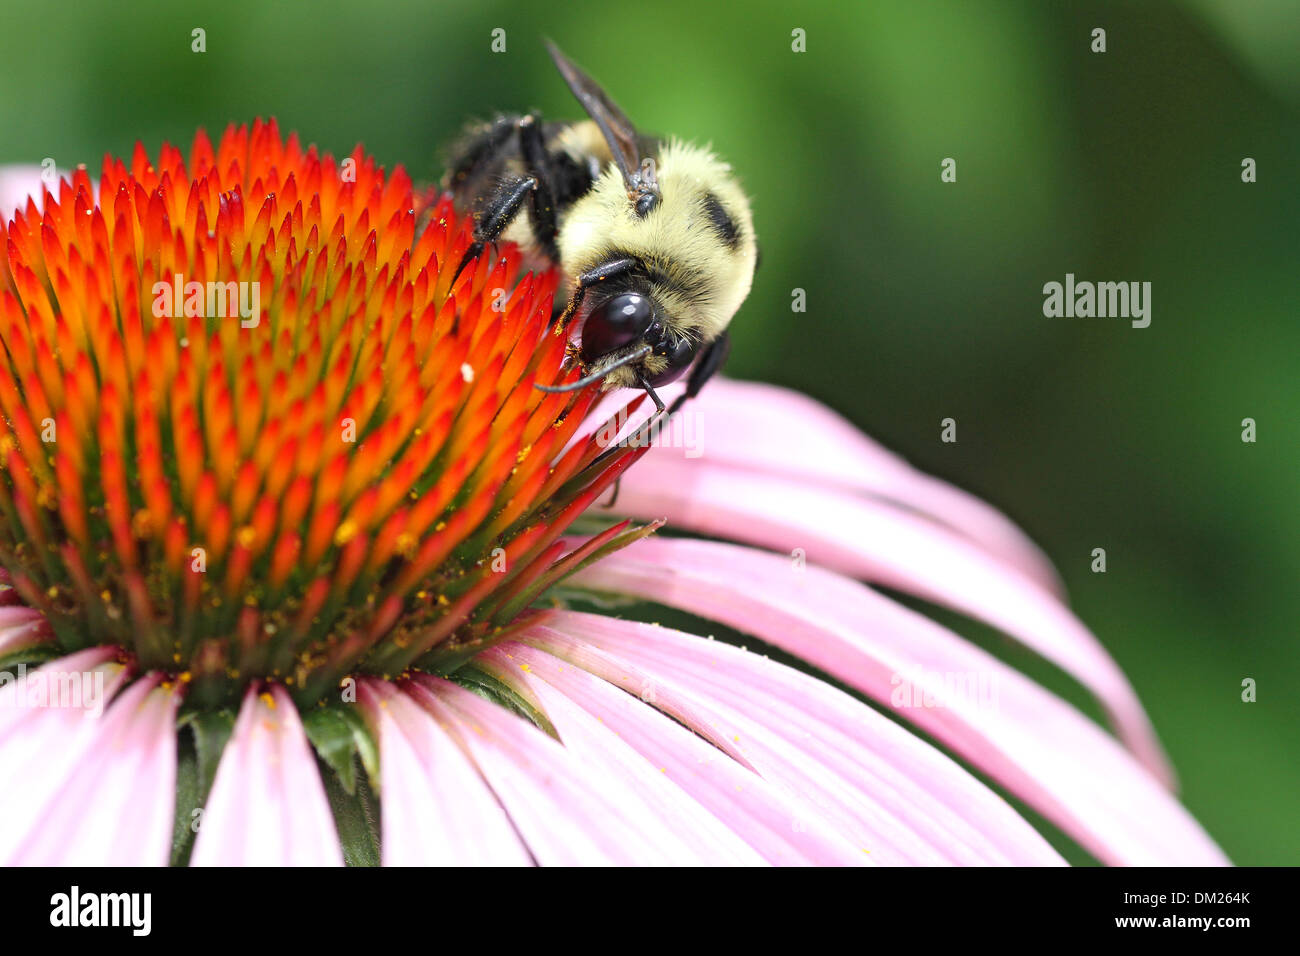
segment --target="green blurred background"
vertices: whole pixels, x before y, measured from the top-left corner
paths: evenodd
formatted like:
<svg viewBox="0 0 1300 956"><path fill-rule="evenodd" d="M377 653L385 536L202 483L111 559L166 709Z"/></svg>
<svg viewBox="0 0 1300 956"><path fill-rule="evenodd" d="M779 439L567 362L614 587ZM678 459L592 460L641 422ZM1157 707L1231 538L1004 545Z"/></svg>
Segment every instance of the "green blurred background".
<svg viewBox="0 0 1300 956"><path fill-rule="evenodd" d="M1133 679L1181 774L1185 802L1239 864L1300 864L1297 625L1300 614L1300 415L1300 296L1295 289L1300 248L1300 14L1293 0L1120 3L929 2L710 7L693 1L449 5L401 0L155 4L123 0L56 5L0 0L0 163L55 159L61 168L166 140L187 145L194 130L269 115L337 155L361 141L386 164L403 162L418 180L437 176L439 150L469 117L536 107L555 119L576 114L539 41L548 34L603 82L641 127L709 141L738 168L753 196L765 263L735 326L731 374L788 384L826 401L917 465L984 496L1022 524L1058 563L1077 609ZM1081 279L1152 281L1153 323L1141 331L1120 320L1044 318L1042 286L1070 272ZM979 628L945 618L1081 703L1068 681ZM940 419L956 418L959 442L940 443ZM1107 549L1108 573L1089 572L1092 548ZM1092 28L1107 29L1107 53L1089 52ZM957 183L940 183L942 158L957 159ZM1258 183L1241 183L1242 158L1257 160ZM807 313L791 314L791 289L807 290ZM1240 441L1244 417L1258 421L1258 443ZM1239 700L1245 677L1258 681L1258 703ZM205 28L207 53L191 53L191 30ZM506 29L507 52L490 52L492 29ZM791 29L806 30L807 53L791 52Z"/></svg>

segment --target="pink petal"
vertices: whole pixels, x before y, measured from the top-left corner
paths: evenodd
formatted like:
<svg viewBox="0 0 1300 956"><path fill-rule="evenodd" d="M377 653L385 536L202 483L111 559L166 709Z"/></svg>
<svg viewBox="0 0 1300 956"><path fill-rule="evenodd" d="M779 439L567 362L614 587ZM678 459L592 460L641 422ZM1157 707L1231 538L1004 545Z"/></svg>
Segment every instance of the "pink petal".
<svg viewBox="0 0 1300 956"><path fill-rule="evenodd" d="M800 485L881 498L938 521L1054 593L1060 593L1060 580L1048 560L1017 526L982 500L913 468L899 456L870 439L842 416L804 394L767 384L716 379L679 413L679 420L667 425L648 458L680 462L692 459L792 479Z"/></svg>
<svg viewBox="0 0 1300 956"><path fill-rule="evenodd" d="M1066 703L986 653L925 618L842 576L812 566L796 572L784 558L730 545L699 541L648 539L608 557L582 572L573 581L598 590L634 594L726 623L795 654L895 710L898 716L924 729L1048 817L1103 861L1124 864L1213 864L1226 862L1221 852L1182 807L1110 737ZM645 628L634 641L611 637L605 628L565 619L563 629L633 660L680 661L681 647L657 652L663 629ZM915 697L891 703L907 680L932 691L942 675L979 675L996 688L995 705L957 695L940 699L940 706L916 706ZM733 667L736 649L716 646L717 660L701 660L699 668Z"/></svg>
<svg viewBox="0 0 1300 956"><path fill-rule="evenodd" d="M1123 739L1145 765L1165 781L1173 776L1143 709L1126 678L1096 639L1049 591L964 538L928 520L879 502L778 477L700 461L647 458L625 475L617 505L620 512L643 518L667 517L671 524L718 537L729 537L792 554L798 549L806 560L905 591L975 616L1005 631L1073 675L1104 705Z"/></svg>
<svg viewBox="0 0 1300 956"><path fill-rule="evenodd" d="M42 204L42 197L45 186L41 176L43 167L27 165L2 165L0 169L0 221L0 225L7 224L15 212L26 206L29 197L35 197L38 209Z"/></svg>
<svg viewBox="0 0 1300 956"><path fill-rule="evenodd" d="M598 765L588 765L528 722L454 684L433 677L415 677L407 690L461 744L504 808L536 861L544 865L590 865L613 864L660 865L708 862L698 850L673 831L672 822L647 809L642 799Z"/></svg>
<svg viewBox="0 0 1300 956"><path fill-rule="evenodd" d="M18 824L25 835L6 862L12 865L162 866L168 863L172 841L176 769L176 736L174 719L178 698L172 689L161 687L161 675L151 674L135 682L115 699L101 720L92 720L96 730L87 746L72 748L79 756L69 769L65 758L56 762L63 778L32 821ZM35 771L52 756L47 750Z"/></svg>
<svg viewBox="0 0 1300 956"><path fill-rule="evenodd" d="M20 605L0 606L0 655L46 642L53 635L48 623L39 611Z"/></svg>
<svg viewBox="0 0 1300 956"><path fill-rule="evenodd" d="M175 694L158 686L160 678L151 674L118 694L129 676L125 667L113 661L117 649L99 646L51 662L0 690L0 817L15 838L0 854L4 864L162 865L167 863L171 842L175 780Z"/></svg>
<svg viewBox="0 0 1300 956"><path fill-rule="evenodd" d="M284 866L341 866L343 862L338 835L312 752L292 700L282 688L274 684L261 694L249 689L220 763L201 821L191 861L195 866Z"/></svg>
<svg viewBox="0 0 1300 956"><path fill-rule="evenodd" d="M388 866L471 865L530 865L532 860L494 795L453 739L410 697L385 681L365 680L359 684L359 701L377 738L381 761L382 825L383 863Z"/></svg>
<svg viewBox="0 0 1300 956"><path fill-rule="evenodd" d="M28 833L41 822L45 810L101 739L104 722L95 717L127 680L126 668L111 661L116 650L99 646L51 662L10 682L8 674L0 676L0 791L0 812L7 828L14 833ZM58 691L67 675L83 675L92 688L102 679L103 694L84 695L78 700ZM52 701L50 689L59 696ZM15 852L19 847L11 846L8 852Z"/></svg>
<svg viewBox="0 0 1300 956"><path fill-rule="evenodd" d="M566 748L590 765L602 765L607 773L619 775L708 852L719 866L767 862L786 864L862 863L860 851L819 820L813 807L781 790L640 699L535 647L509 642L475 660L539 708L554 725ZM813 820L814 827L799 826L801 820Z"/></svg>
<svg viewBox="0 0 1300 956"><path fill-rule="evenodd" d="M826 820L856 854L869 851L871 862L886 864L1060 864L1060 857L1007 804L945 756L890 721L825 683L758 656L676 632L594 615L557 612L523 633L523 639L628 689L651 685L657 706L718 747L751 765L767 780L808 802L815 812L801 821Z"/></svg>
<svg viewBox="0 0 1300 956"><path fill-rule="evenodd" d="M74 706L47 708L27 704L34 680L46 680L49 676L98 671L104 673L105 702L113 696L128 676L125 667L112 661L118 653L116 648L99 645L47 663L31 670L20 668L18 675L0 672L0 747L22 746L24 736L16 732L21 728L26 731L38 723L45 724L45 732L53 733L50 717L69 728L81 728L85 714L98 708L99 701L83 699ZM0 774L5 773L11 761L0 759ZM0 756L12 752L0 749ZM32 736L29 732L25 738L29 742Z"/></svg>

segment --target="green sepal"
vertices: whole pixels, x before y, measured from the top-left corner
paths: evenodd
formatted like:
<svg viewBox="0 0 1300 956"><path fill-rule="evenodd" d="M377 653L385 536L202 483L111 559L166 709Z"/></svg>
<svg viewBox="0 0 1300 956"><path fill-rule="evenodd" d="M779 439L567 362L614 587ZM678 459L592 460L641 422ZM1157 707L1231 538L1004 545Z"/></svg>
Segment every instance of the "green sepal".
<svg viewBox="0 0 1300 956"><path fill-rule="evenodd" d="M0 672L15 669L21 664L31 667L40 665L65 653L51 644L35 644L19 648L4 654L0 654Z"/></svg>
<svg viewBox="0 0 1300 956"><path fill-rule="evenodd" d="M473 664L469 664L461 668L449 679L489 701L520 715L534 724L551 737L559 739L558 732L546 716L532 704L496 677Z"/></svg>
<svg viewBox="0 0 1300 956"><path fill-rule="evenodd" d="M201 807L202 801L199 793L197 759L194 744L188 736L182 735L178 738L178 757L176 773L175 806L172 847L170 857L170 866L187 866L196 833L191 830L195 810Z"/></svg>
<svg viewBox="0 0 1300 956"><path fill-rule="evenodd" d="M182 714L178 722L178 729L188 729L190 734L178 733L178 755L175 814L171 863L176 866L187 865L197 831L194 827L196 810L202 810L208 797L225 747L233 730L235 715L229 710L216 711L191 711ZM196 818L201 822L201 814Z"/></svg>
<svg viewBox="0 0 1300 956"><path fill-rule="evenodd" d="M336 775L344 792L350 796L356 793L357 779L354 755L358 755L373 787L378 788L378 752L376 744L364 720L351 705L319 707L307 712L303 717L304 728L319 758Z"/></svg>
<svg viewBox="0 0 1300 956"><path fill-rule="evenodd" d="M343 775L332 771L332 767L326 767L322 776L332 815L336 826L345 863L349 866L381 866L381 827L380 804L365 775L357 775L354 765L348 775L355 783L355 790L349 791L343 787ZM355 757L349 753L348 761L354 761Z"/></svg>
<svg viewBox="0 0 1300 956"><path fill-rule="evenodd" d="M638 595L599 591L567 583L555 586L546 595L558 606L566 609L592 607L604 612L615 612L645 604L647 599Z"/></svg>

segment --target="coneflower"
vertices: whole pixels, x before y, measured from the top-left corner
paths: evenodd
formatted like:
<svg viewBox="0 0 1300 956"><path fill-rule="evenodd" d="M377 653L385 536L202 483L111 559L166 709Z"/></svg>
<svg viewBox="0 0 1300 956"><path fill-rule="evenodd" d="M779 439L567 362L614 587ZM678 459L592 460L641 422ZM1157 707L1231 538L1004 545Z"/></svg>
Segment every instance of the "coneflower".
<svg viewBox="0 0 1300 956"><path fill-rule="evenodd" d="M636 394L546 393L532 386L576 379L550 321L558 274L525 273L508 245L451 280L471 235L446 198L416 190L400 167L387 175L359 149L340 163L261 122L180 151L105 160L96 184L80 169L0 225L0 563L8 580L0 601L0 815L5 863L1060 863L1059 855L1000 797L941 751L827 682L742 648L602 613L628 598L678 607L785 649L928 733L1109 863L1223 862L1221 853L1165 789L1163 757L1124 675L1061 603L1050 568L1007 520L980 503L911 470L812 401L767 387L717 382L691 407L708 444L698 458L644 432L645 402ZM853 579L872 579L984 618L1061 665L1102 700L1127 746L1006 665ZM760 545L648 535L667 518L671 528Z"/></svg>

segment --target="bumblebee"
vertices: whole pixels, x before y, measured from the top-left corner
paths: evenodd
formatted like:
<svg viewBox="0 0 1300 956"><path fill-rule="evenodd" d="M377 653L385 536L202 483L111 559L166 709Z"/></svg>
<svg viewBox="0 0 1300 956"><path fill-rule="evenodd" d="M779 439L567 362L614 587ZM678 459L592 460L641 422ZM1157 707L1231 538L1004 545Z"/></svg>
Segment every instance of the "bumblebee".
<svg viewBox="0 0 1300 956"><path fill-rule="evenodd" d="M578 343L570 346L583 377L563 386L536 386L547 391L572 391L602 380L604 389L636 386L647 391L660 413L666 408L654 389L674 381L691 369L686 390L670 412L696 393L723 364L729 348L728 325L750 291L759 254L748 200L728 165L706 148L676 140L642 136L598 84L548 42L548 50L560 73L590 119L574 123L543 123L536 113L503 116L472 129L453 156L444 184L458 207L475 218L474 240L457 268L457 275L491 243L509 241L518 244L531 266L558 266L567 281L566 302L557 320L562 331L575 322Z"/></svg>

